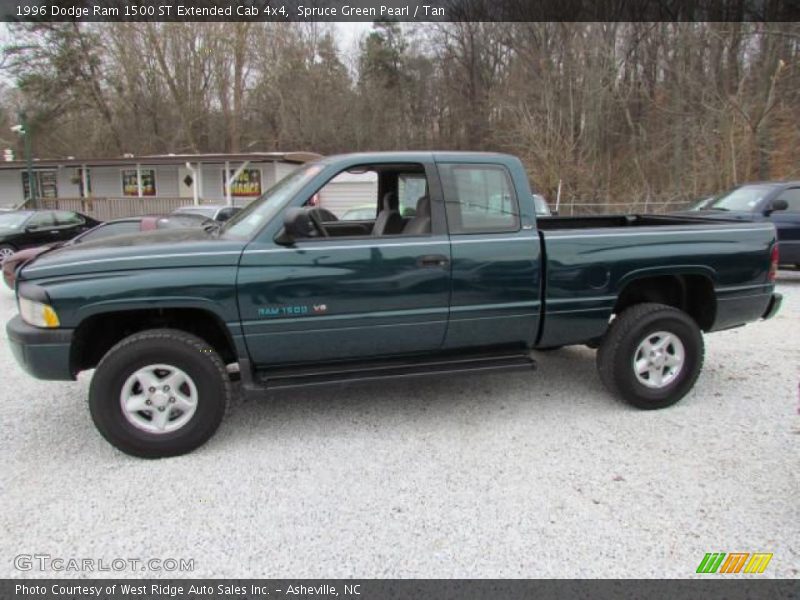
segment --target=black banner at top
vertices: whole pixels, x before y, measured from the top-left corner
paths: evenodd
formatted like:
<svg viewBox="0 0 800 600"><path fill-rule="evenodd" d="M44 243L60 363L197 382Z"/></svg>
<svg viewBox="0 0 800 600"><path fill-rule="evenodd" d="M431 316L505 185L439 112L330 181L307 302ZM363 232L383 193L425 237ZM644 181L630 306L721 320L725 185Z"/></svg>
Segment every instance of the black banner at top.
<svg viewBox="0 0 800 600"><path fill-rule="evenodd" d="M4 21L36 22L193 21L347 22L385 20L406 22L459 21L495 21L499 22L548 21L583 22L610 21L686 22L698 21L737 22L800 21L800 0L0 0L0 14Z"/></svg>
<svg viewBox="0 0 800 600"><path fill-rule="evenodd" d="M328 600L526 600L537 598L572 600L753 600L758 599L793 600L798 598L798 580L762 580L736 577L732 579L678 580L421 580L360 580L356 579L304 580L210 579L114 580L92 579L0 580L0 597L4 600Z"/></svg>

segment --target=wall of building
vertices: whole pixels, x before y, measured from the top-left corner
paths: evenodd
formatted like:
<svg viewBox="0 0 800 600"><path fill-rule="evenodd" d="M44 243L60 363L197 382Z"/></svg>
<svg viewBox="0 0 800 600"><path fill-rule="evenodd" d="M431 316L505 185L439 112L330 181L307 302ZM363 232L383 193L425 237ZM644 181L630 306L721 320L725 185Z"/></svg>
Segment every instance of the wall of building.
<svg viewBox="0 0 800 600"><path fill-rule="evenodd" d="M377 207L377 176L373 171L362 174L341 173L324 186L320 192L320 206L329 210L339 217L349 210L368 205Z"/></svg>
<svg viewBox="0 0 800 600"><path fill-rule="evenodd" d="M326 185L321 192L321 204L339 216L352 208L366 204L374 204L377 191L377 181L374 173L366 174L343 173ZM183 198L188 205L192 202L192 186L181 185L181 180L190 174L183 164L165 165L154 165L140 164L142 171L155 170L156 198ZM135 163L128 166L101 166L89 167L92 195L96 198L124 198L122 176L123 170L135 170ZM226 199L224 189L224 163L208 163L200 165L191 163L199 172L199 195L201 200L208 203L224 203ZM24 201L22 177L23 169L0 169L0 207L11 207L20 205ZM247 168L261 170L261 193L301 166L291 162L252 162ZM56 170L57 193L59 198L80 198L79 168L74 166L38 170ZM234 196L233 200L236 205L246 205L257 196ZM241 162L230 161L229 168L236 171Z"/></svg>
<svg viewBox="0 0 800 600"><path fill-rule="evenodd" d="M15 207L23 202L23 193L21 172L16 170L2 170L0 173L0 207L5 208Z"/></svg>
<svg viewBox="0 0 800 600"><path fill-rule="evenodd" d="M185 197L190 203L193 196L191 186L181 186L181 181L188 173L184 165L154 165L140 164L142 171L155 170L156 197L165 198ZM126 170L136 170L136 164L121 166L99 166L89 167L92 196L98 198L124 198L122 172ZM200 169L199 190L200 199L207 202L225 202L224 181L225 163L209 163L200 165L192 163L194 167ZM24 200L23 175L24 169L0 169L0 207L13 207L21 204ZM37 171L56 171L57 198L80 198L79 167L66 166L47 168L37 167ZM261 174L261 192L272 186L276 181L297 168L295 163L267 162L253 162L246 168L259 170ZM234 203L241 204L249 202L257 196L234 197ZM235 170L243 163L232 161L228 164L231 170Z"/></svg>

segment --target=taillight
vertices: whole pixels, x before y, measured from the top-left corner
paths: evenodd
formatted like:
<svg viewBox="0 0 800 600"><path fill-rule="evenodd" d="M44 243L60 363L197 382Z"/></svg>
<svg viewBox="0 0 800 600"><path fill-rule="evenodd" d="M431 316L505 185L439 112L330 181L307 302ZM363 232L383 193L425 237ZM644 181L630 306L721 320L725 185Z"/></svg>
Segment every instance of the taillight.
<svg viewBox="0 0 800 600"><path fill-rule="evenodd" d="M771 250L770 263L767 280L770 282L776 281L778 268L779 258L779 251L778 246L776 243Z"/></svg>

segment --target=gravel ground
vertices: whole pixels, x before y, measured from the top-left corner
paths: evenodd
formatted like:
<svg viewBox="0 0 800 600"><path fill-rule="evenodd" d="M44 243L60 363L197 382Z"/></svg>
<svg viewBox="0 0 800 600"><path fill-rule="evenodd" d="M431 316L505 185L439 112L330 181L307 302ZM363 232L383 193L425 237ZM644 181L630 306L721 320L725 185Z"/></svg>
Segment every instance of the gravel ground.
<svg viewBox="0 0 800 600"><path fill-rule="evenodd" d="M195 560L194 577L690 577L706 552L771 552L775 555L764 576L797 578L800 573L798 378L800 370L800 273L783 273L779 289L786 295L782 312L771 321L708 336L706 368L693 392L677 405L664 411L641 412L619 403L601 388L590 349L571 348L540 355L537 373L481 376L275 393L259 402L238 402L212 442L189 456L150 462L128 457L107 444L93 428L86 405L88 376L75 383L43 382L27 377L12 359L4 339L0 344L1 440L4 458L0 472L0 577L80 574L15 571L13 560L19 553L112 560L116 558L186 558ZM0 322L15 313L12 293L0 291ZM146 573L123 571L116 576L138 576Z"/></svg>

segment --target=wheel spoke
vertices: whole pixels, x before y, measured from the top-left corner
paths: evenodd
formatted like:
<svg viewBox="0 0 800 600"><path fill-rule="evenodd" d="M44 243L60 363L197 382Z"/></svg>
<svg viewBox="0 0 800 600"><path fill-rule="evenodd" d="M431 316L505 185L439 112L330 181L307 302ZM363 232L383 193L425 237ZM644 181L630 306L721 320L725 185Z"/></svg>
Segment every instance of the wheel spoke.
<svg viewBox="0 0 800 600"><path fill-rule="evenodd" d="M145 394L150 388L154 388L159 385L159 380L153 370L147 369L142 369L136 373L136 378L142 387Z"/></svg>
<svg viewBox="0 0 800 600"><path fill-rule="evenodd" d="M175 397L176 401L173 406L180 409L185 412L189 410L193 410L196 406L195 402L192 398L188 396L177 390L173 393L173 397Z"/></svg>
<svg viewBox="0 0 800 600"><path fill-rule="evenodd" d="M169 418L169 411L165 409L166 410L152 410L152 418L151 423L160 431L164 431L167 425Z"/></svg>
<svg viewBox="0 0 800 600"><path fill-rule="evenodd" d="M682 358L677 355L667 354L665 356L665 365L672 367L676 367L681 365L683 361L682 362Z"/></svg>
<svg viewBox="0 0 800 600"><path fill-rule="evenodd" d="M164 379L159 382L161 386L169 386L169 390L175 391L179 390L180 387L186 383L187 377L182 371L176 370Z"/></svg>
<svg viewBox="0 0 800 600"><path fill-rule="evenodd" d="M653 385L658 386L662 385L663 379L663 367L652 367L649 371L649 380Z"/></svg>
<svg viewBox="0 0 800 600"><path fill-rule="evenodd" d="M637 373L642 374L646 373L650 368L650 364L646 357L641 359L637 360L635 364L635 369Z"/></svg>
<svg viewBox="0 0 800 600"><path fill-rule="evenodd" d="M146 403L147 397L145 393L141 393L136 395L133 395L127 398L125 402L125 410L129 412L129 413L133 413L146 410L150 410L150 408Z"/></svg>

